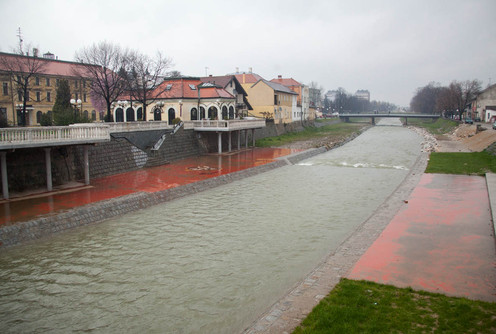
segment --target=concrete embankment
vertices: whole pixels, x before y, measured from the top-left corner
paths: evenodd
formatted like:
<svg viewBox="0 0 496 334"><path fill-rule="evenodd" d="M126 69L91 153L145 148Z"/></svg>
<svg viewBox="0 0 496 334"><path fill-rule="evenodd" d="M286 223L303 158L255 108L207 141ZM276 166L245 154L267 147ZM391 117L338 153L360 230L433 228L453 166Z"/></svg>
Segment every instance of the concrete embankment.
<svg viewBox="0 0 496 334"><path fill-rule="evenodd" d="M28 221L0 227L0 247L11 246L58 233L65 230L102 221L111 218L142 209L158 204L213 188L225 184L284 166L295 163L326 151L325 147L308 150L283 157L273 162L266 164L188 184L152 193L144 192L139 192L74 208L68 211L57 214L41 217Z"/></svg>

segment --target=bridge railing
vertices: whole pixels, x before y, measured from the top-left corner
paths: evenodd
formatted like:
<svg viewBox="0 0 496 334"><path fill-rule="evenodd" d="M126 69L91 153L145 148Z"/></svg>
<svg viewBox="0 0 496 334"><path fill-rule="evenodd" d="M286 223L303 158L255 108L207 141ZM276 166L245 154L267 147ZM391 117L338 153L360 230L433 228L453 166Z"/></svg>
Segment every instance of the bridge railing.
<svg viewBox="0 0 496 334"><path fill-rule="evenodd" d="M202 130L214 129L222 131L231 131L247 129L259 128L267 126L264 119L254 119L232 120L211 120L203 119L205 120L184 121L184 129L191 129Z"/></svg>

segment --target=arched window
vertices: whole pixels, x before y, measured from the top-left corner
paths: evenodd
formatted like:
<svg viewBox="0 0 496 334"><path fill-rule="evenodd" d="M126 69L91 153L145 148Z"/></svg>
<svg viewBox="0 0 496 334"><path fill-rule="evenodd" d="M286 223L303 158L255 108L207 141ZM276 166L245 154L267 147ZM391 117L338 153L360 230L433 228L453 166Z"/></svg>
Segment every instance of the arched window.
<svg viewBox="0 0 496 334"><path fill-rule="evenodd" d="M223 106L222 109L222 119L224 120L228 118L228 110L226 106Z"/></svg>
<svg viewBox="0 0 496 334"><path fill-rule="evenodd" d="M137 120L144 120L143 117L143 111L142 107L139 107L137 111Z"/></svg>
<svg viewBox="0 0 496 334"><path fill-rule="evenodd" d="M89 110L84 110L83 114L85 119L88 119L89 114L88 111Z"/></svg>
<svg viewBox="0 0 496 334"><path fill-rule="evenodd" d="M126 121L135 121L134 114L134 109L130 107L126 109Z"/></svg>
<svg viewBox="0 0 496 334"><path fill-rule="evenodd" d="M100 121L104 121L105 119L105 113L104 111L100 111L99 113L99 117Z"/></svg>
<svg viewBox="0 0 496 334"><path fill-rule="evenodd" d="M42 111L37 111L36 116L36 121L38 124L41 123Z"/></svg>
<svg viewBox="0 0 496 334"><path fill-rule="evenodd" d="M173 124L173 119L175 119L175 110L173 108L169 108L168 113L168 124L171 125Z"/></svg>
<svg viewBox="0 0 496 334"><path fill-rule="evenodd" d="M115 111L115 121L118 122L124 122L124 112L122 108L117 108Z"/></svg>
<svg viewBox="0 0 496 334"><path fill-rule="evenodd" d="M200 107L200 120L203 119L205 119L205 109L204 107Z"/></svg>
<svg viewBox="0 0 496 334"><path fill-rule="evenodd" d="M198 120L198 112L197 108L192 108L190 114L190 120Z"/></svg>
<svg viewBox="0 0 496 334"><path fill-rule="evenodd" d="M215 106L211 106L208 110L208 118L212 120L213 119L217 118L218 114L217 108Z"/></svg>
<svg viewBox="0 0 496 334"><path fill-rule="evenodd" d="M154 109L154 120L157 121L161 121L162 119L161 112L163 111L158 107Z"/></svg>
<svg viewBox="0 0 496 334"><path fill-rule="evenodd" d="M229 108L229 119L234 119L235 117L234 112L234 108L235 107L231 106Z"/></svg>
<svg viewBox="0 0 496 334"><path fill-rule="evenodd" d="M96 121L96 111L94 110L92 110L92 118L91 116L92 121Z"/></svg>

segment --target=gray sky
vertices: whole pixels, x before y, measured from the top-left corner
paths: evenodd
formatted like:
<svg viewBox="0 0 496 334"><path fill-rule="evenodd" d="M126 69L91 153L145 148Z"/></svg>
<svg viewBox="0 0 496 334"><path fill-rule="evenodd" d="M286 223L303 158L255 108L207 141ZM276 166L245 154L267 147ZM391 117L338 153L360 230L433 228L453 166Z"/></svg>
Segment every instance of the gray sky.
<svg viewBox="0 0 496 334"><path fill-rule="evenodd" d="M341 87L352 93L359 89L369 89L372 100L388 101L403 106L408 106L415 90L433 81L446 85L453 80L480 79L485 88L491 77L491 83L496 83L496 0L449 1L433 0L398 1L306 0L261 0L227 1L183 0L177 1L155 0L138 1L122 0L0 0L0 32L0 51L9 52L17 45L17 28L21 26L24 42L37 47L43 52L50 51L63 60L73 60L75 51L99 41L105 40L141 51L152 56L159 50L173 60L174 68L186 75L204 76L208 66L208 74L219 75L235 72L237 66L242 72L251 67L254 72L269 80L280 75L293 78L305 84L315 81L327 91Z"/></svg>

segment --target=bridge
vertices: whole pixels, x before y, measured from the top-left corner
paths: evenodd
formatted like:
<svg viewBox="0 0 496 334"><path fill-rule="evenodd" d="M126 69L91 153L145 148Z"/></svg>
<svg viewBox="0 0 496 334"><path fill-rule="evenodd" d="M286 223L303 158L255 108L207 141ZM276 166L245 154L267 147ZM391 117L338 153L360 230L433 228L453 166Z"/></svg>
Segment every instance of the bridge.
<svg viewBox="0 0 496 334"><path fill-rule="evenodd" d="M383 114L375 113L359 113L355 114L339 114L340 119L346 122L350 122L350 118L371 118L371 123L375 125L375 118L405 118L405 124L408 125L408 118L427 118L435 120L439 119L441 115L429 114L416 114L394 113L381 113Z"/></svg>

